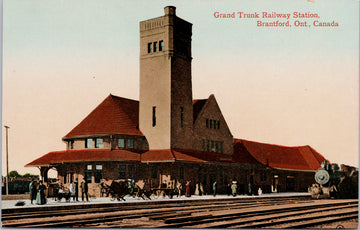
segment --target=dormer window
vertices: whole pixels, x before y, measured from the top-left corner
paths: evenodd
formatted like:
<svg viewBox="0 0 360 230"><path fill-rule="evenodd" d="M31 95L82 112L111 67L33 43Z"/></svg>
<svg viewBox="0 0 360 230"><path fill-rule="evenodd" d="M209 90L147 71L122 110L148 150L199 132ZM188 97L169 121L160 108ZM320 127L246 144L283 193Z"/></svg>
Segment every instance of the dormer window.
<svg viewBox="0 0 360 230"><path fill-rule="evenodd" d="M122 139L118 139L118 148L125 148L125 139L121 138Z"/></svg>
<svg viewBox="0 0 360 230"><path fill-rule="evenodd" d="M91 138L87 138L85 141L85 148L92 148L93 144L93 139Z"/></svg>
<svg viewBox="0 0 360 230"><path fill-rule="evenodd" d="M95 148L102 148L103 146L103 139L101 138L96 138Z"/></svg>

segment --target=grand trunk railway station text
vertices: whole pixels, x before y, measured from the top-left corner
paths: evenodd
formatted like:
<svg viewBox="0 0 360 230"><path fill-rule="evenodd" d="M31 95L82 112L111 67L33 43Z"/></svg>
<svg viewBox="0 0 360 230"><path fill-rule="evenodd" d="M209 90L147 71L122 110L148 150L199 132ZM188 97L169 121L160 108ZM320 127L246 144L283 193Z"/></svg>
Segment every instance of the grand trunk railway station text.
<svg viewBox="0 0 360 230"><path fill-rule="evenodd" d="M312 27L310 26L319 27L338 27L339 23L333 20L328 21L316 20L321 18L317 13L305 12L307 13L296 12L288 13L266 12L261 12L247 13L240 11L239 12L225 13L218 12L214 12L213 16L217 19L270 19L266 21L258 20L256 22L257 27L289 27L293 26L298 27ZM296 20L290 23L290 19ZM312 21L306 21L306 19L310 19ZM277 20L270 20L272 19L279 19Z"/></svg>

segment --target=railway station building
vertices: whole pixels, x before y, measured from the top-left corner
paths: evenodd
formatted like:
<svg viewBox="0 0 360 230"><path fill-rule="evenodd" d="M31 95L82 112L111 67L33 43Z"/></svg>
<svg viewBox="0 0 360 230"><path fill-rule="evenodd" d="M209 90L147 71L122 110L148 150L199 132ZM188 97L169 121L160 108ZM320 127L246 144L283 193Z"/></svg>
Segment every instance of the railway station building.
<svg viewBox="0 0 360 230"><path fill-rule="evenodd" d="M249 183L253 191L260 187L265 192L306 191L314 181L314 174L324 160L323 156L309 146L288 147L234 138L224 118L214 95L204 99L193 99L191 66L192 58L191 50L192 24L176 16L176 8L168 5L163 16L140 22L140 94L139 101L116 96L111 94L74 128L62 138L66 145L66 150L50 152L26 165L40 168L41 177L47 182L47 172L54 168L58 173L59 181L66 187L77 178L80 182L84 179L88 180L90 196L100 196L99 182L117 180L134 180L139 186L158 187L162 184L173 188L178 181L185 186L186 181L191 181L194 192L197 184L202 183L206 194L212 193L212 185L215 180L220 193L225 193L227 184L237 180L239 194L249 193Z"/></svg>

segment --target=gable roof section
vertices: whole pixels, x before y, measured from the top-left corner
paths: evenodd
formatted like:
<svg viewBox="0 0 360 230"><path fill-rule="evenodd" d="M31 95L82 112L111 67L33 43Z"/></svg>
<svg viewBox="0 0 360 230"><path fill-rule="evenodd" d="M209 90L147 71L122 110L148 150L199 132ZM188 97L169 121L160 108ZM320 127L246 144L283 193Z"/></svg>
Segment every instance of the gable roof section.
<svg viewBox="0 0 360 230"><path fill-rule="evenodd" d="M221 118L222 122L221 126L226 127L227 130L230 136L231 135L232 136L231 132L224 117L220 108L218 104L214 95L215 94L211 94L208 99L194 100L193 103L193 110L194 118L193 122L195 126L198 119L200 119L209 107L209 106L214 105L218 111Z"/></svg>
<svg viewBox="0 0 360 230"><path fill-rule="evenodd" d="M193 121L194 123L206 102L208 100L206 99L195 99L197 100L193 100Z"/></svg>
<svg viewBox="0 0 360 230"><path fill-rule="evenodd" d="M234 139L234 150L233 161L237 163L257 164L262 164L254 158L245 147L242 143L240 139Z"/></svg>
<svg viewBox="0 0 360 230"><path fill-rule="evenodd" d="M268 144L250 141L239 139L234 139L236 145L240 144L244 147L237 148L234 154L238 154L240 156L248 156L251 161L255 160L260 163L267 166L280 169L302 170L311 171L315 171L319 168L321 163L325 158L309 146L303 146L291 147Z"/></svg>
<svg viewBox="0 0 360 230"><path fill-rule="evenodd" d="M39 158L38 158L24 166L47 166L58 163L64 163L90 161L140 161L140 154L123 149L118 149L114 150L108 149L84 149L82 150L74 150L58 151L50 152Z"/></svg>
<svg viewBox="0 0 360 230"><path fill-rule="evenodd" d="M137 101L125 98L114 96L110 94L103 102L99 105L84 119L63 138L64 140L70 138L82 136L93 135L116 134L143 135L139 129L139 102Z"/></svg>

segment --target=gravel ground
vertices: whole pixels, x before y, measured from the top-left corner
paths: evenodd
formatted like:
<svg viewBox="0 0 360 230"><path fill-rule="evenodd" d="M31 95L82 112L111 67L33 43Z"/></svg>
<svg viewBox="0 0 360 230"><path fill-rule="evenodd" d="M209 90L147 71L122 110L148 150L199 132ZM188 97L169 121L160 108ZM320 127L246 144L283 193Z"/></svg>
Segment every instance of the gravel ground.
<svg viewBox="0 0 360 230"><path fill-rule="evenodd" d="M103 198L105 197L90 198L89 202L81 201L81 195L78 202L72 200L72 198L70 202L65 202L64 198L60 202L56 201L52 198L47 199L47 204L41 205L31 204L30 199L14 200L1 200L1 209L21 208L47 206L57 206L76 205L106 203L112 203L117 202L115 203L134 202L143 202L143 199L137 197L135 198L127 196L125 197L126 201L116 201L118 200L111 201L109 197ZM205 196L196 196L194 195L190 197L178 197L174 196L172 200L168 197L152 197L152 202L167 200L167 201L188 200L211 199L215 197L209 195ZM264 194L260 197L267 197L288 196L308 196L310 193L273 193L271 194ZM236 198L255 198L253 199L259 198L259 196L254 196L240 195ZM215 198L222 198L220 199L227 198L233 198L233 196L221 195L217 195ZM14 206L19 201L24 201L26 205L22 206ZM148 201L150 200L145 200Z"/></svg>

